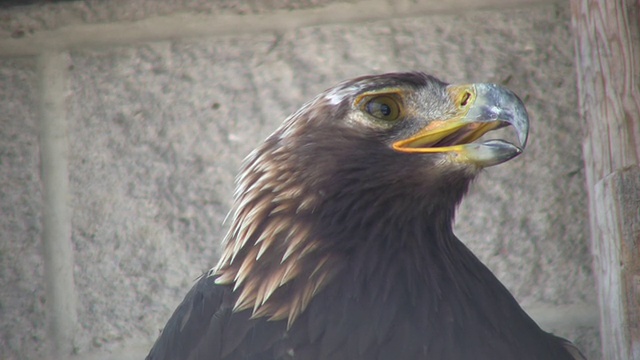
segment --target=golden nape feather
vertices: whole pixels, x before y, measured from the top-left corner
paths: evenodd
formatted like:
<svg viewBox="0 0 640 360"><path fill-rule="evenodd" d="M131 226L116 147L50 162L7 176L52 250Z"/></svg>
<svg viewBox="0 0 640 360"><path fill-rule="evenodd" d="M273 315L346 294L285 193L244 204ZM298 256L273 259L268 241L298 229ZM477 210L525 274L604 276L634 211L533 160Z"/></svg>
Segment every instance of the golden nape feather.
<svg viewBox="0 0 640 360"><path fill-rule="evenodd" d="M314 195L304 196L310 191L296 181L294 173L285 166L281 166L265 153L250 160L243 174L239 178L241 191L237 193L233 219L222 258L210 276L217 276L216 283L220 285L231 285L238 296L233 311L251 309L253 318L266 317L272 320L287 320L289 327L306 308L312 297L328 283L337 273L337 261L332 261L332 257L340 257L321 249L322 239L314 240L310 224L306 221L290 222L294 216L304 217L317 199ZM284 293L280 296L273 296L279 291ZM300 280L288 286L296 279Z"/></svg>

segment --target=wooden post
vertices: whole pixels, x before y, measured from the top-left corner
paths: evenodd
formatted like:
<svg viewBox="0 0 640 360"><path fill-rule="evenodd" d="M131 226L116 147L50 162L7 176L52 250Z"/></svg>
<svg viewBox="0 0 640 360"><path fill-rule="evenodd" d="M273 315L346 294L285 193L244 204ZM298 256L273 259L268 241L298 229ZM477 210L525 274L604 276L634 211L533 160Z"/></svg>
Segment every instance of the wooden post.
<svg viewBox="0 0 640 360"><path fill-rule="evenodd" d="M598 287L601 322L601 334L603 359L619 360L640 359L640 127L640 62L639 3L635 0L571 0L572 20L574 31L580 114L584 122L586 132L583 147L590 207L592 248L594 256L594 271Z"/></svg>

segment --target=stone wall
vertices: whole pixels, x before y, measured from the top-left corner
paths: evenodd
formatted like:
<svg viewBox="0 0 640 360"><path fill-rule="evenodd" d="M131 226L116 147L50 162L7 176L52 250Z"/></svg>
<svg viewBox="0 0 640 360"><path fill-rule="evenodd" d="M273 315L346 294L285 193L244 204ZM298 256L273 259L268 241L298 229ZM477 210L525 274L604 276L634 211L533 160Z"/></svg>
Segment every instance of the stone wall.
<svg viewBox="0 0 640 360"><path fill-rule="evenodd" d="M305 101L342 79L364 74L408 70L422 70L449 82L496 82L507 86L523 97L532 118L530 142L525 153L514 161L486 170L474 184L459 213L455 231L498 276L542 327L574 341L593 359L599 359L598 314L588 241L588 223L581 148L582 129L576 111L575 70L568 4L558 1L418 1L251 1L90 0L0 9L0 282L0 359L26 359L48 357L56 347L78 359L142 359L167 319L199 274L216 263L236 173L243 157Z"/></svg>

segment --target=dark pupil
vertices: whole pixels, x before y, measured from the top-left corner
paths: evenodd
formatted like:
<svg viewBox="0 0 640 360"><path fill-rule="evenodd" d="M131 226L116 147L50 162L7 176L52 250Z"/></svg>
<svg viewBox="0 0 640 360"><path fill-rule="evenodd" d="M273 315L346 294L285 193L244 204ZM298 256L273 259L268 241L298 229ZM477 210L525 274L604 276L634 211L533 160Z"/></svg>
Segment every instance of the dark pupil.
<svg viewBox="0 0 640 360"><path fill-rule="evenodd" d="M391 113L391 107L384 103L379 105L379 109L380 113L384 116L389 116Z"/></svg>

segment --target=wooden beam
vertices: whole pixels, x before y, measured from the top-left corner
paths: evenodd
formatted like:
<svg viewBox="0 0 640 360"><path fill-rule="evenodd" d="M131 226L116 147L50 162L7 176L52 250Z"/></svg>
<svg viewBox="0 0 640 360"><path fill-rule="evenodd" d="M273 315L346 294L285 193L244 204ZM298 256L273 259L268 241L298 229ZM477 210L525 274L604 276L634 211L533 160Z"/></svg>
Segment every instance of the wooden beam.
<svg viewBox="0 0 640 360"><path fill-rule="evenodd" d="M579 106L586 132L583 147L590 207L592 248L594 256L594 272L598 285L603 359L619 360L640 359L640 161L640 60L639 5L637 0L571 0L578 82Z"/></svg>

